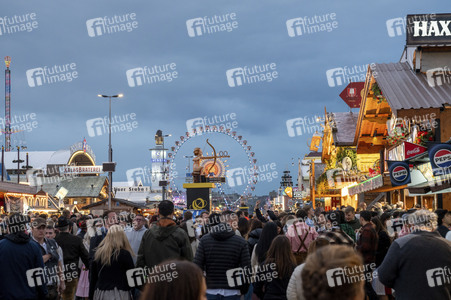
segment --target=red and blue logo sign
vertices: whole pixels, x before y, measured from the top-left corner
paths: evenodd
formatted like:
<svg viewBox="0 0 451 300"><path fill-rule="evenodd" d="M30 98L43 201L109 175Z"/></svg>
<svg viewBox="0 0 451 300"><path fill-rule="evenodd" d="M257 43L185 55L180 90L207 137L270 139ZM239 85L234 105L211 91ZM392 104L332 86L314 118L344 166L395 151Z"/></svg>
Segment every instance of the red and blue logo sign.
<svg viewBox="0 0 451 300"><path fill-rule="evenodd" d="M399 161L395 162L391 162L389 168L390 178L392 185L393 186L398 186L405 185L411 182L409 165L406 162L402 161Z"/></svg>
<svg viewBox="0 0 451 300"><path fill-rule="evenodd" d="M451 173L451 145L447 144L439 144L432 147L429 151L429 155L430 161L433 171L433 176L437 176Z"/></svg>

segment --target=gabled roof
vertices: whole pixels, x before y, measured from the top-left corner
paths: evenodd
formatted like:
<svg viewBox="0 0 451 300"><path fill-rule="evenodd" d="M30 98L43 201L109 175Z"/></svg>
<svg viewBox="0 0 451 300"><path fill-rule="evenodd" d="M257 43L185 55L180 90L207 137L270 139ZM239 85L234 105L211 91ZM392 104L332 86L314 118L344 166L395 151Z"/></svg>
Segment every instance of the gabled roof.
<svg viewBox="0 0 451 300"><path fill-rule="evenodd" d="M415 73L406 61L401 63L376 64L373 71L373 75L393 111L404 109L437 108L441 108L445 104L451 104L451 85L444 83L440 85L438 83L433 86L429 85L426 74L420 73Z"/></svg>
<svg viewBox="0 0 451 300"><path fill-rule="evenodd" d="M26 165L26 153L28 153L28 165L31 166L35 169L46 169L48 164L60 164L67 165L70 158L70 150L48 151L31 151L21 150L19 158L25 162L20 163L20 168L25 167ZM13 163L12 161L17 159L17 151L4 152L4 160L6 169L17 169L17 163Z"/></svg>
<svg viewBox="0 0 451 300"><path fill-rule="evenodd" d="M126 199L113 198L112 200L111 198L112 205L114 202L118 202L122 204L137 208L145 209L147 208L145 205L136 203L131 201L125 200ZM104 200L99 201L85 206L80 209L84 210L89 209L93 207L94 207L107 203L108 199L104 199Z"/></svg>
<svg viewBox="0 0 451 300"><path fill-rule="evenodd" d="M86 176L82 177L77 177L53 183L47 183L43 185L42 189L49 194L53 196L57 193L60 188L63 187L68 190L66 197L70 198L73 197L99 197L101 191L106 182L107 178L106 176Z"/></svg>

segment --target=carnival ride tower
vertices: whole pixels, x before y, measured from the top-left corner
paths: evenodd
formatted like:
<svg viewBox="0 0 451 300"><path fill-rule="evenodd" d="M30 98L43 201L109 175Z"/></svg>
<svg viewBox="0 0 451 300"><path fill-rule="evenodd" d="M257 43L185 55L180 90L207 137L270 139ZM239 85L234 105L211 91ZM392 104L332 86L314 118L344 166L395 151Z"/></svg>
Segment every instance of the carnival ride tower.
<svg viewBox="0 0 451 300"><path fill-rule="evenodd" d="M7 56L5 58L6 71L5 69L5 127L3 133L4 131L5 137L5 151L9 152L10 150L11 152L11 127L10 123L11 117L11 109L10 111L11 105L11 101L10 97L11 89L11 84L10 69L9 69L11 61L11 57Z"/></svg>

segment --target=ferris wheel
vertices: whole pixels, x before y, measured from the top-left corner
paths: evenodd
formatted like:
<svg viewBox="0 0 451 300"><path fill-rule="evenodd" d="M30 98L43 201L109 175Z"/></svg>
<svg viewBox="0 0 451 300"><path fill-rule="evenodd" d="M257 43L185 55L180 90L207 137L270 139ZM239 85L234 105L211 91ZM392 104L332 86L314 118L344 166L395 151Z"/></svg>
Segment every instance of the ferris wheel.
<svg viewBox="0 0 451 300"><path fill-rule="evenodd" d="M168 180L172 189L173 193L180 194L181 192L176 184L177 175L173 172L175 167L174 161L176 160L178 152L186 142L194 138L206 135L224 135L231 138L239 144L247 157L248 163L247 169L251 172L244 172L243 174L239 174L240 178L240 182L245 188L238 199L234 201L228 201L224 195L224 200L227 205L232 205L237 203L237 202L250 196L251 192L255 190L255 186L258 181L258 173L257 160L255 157L255 153L251 151L253 147L240 135L238 135L236 131L232 131L228 127L227 129L222 126L210 126L194 128L191 133L187 132L176 141L170 149L172 151L168 153L168 164L171 169L169 172L169 178ZM211 174L207 174L216 177L225 177L226 181L230 179L229 177L227 160L222 157L228 157L228 151L219 151L218 154L211 144L207 142L213 149L212 149L215 159L211 158L202 160L201 165ZM218 182L216 185L220 191L224 191L223 185L231 184ZM213 153L207 153L207 156L211 155ZM236 170L240 171L238 167Z"/></svg>

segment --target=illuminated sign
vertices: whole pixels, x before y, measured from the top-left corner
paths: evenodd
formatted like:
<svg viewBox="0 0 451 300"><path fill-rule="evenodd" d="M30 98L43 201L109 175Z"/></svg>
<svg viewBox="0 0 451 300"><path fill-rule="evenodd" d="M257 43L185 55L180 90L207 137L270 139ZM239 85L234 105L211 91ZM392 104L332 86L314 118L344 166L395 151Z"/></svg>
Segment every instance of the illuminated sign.
<svg viewBox="0 0 451 300"><path fill-rule="evenodd" d="M80 151L82 151L88 154L92 157L92 158L94 162L96 158L93 152L91 147L85 143L81 142L77 142L79 143L76 143L71 146L70 147L70 155L72 156L75 152Z"/></svg>

